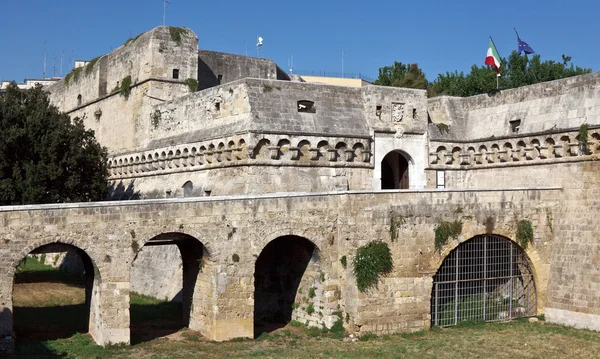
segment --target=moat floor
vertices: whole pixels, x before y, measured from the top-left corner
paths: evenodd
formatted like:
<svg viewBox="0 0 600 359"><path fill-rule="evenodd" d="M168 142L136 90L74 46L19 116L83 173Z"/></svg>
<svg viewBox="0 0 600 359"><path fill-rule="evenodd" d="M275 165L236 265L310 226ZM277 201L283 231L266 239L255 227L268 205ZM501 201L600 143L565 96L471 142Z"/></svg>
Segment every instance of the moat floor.
<svg viewBox="0 0 600 359"><path fill-rule="evenodd" d="M14 358L42 358L55 357L78 358L337 358L580 358L600 358L600 333L549 324L543 321L531 322L527 319L503 323L477 323L442 329L433 329L415 333L380 336L365 336L353 342L339 332L327 334L315 328L305 328L296 322L253 340L247 339L217 343L206 340L197 333L181 327L181 305L133 294L131 298L132 330L132 346L115 346L103 348L94 344L89 335L85 334L87 313L84 303L84 288L77 278L63 275L31 261L17 276L14 289L15 329L17 336L17 353Z"/></svg>

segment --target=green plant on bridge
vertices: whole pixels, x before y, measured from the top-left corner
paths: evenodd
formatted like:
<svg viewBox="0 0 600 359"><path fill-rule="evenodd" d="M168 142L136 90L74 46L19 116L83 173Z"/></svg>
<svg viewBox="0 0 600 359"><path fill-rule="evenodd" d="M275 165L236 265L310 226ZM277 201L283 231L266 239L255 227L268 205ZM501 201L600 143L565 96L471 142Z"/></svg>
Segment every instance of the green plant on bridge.
<svg viewBox="0 0 600 359"><path fill-rule="evenodd" d="M582 154L587 154L589 153L588 134L589 127L587 123L585 123L580 126L579 131L577 138L578 138L580 150Z"/></svg>
<svg viewBox="0 0 600 359"><path fill-rule="evenodd" d="M462 221L455 221L451 222L442 220L435 229L435 241L434 246L436 251L440 252L442 247L446 244L449 238L455 239L459 236L462 231Z"/></svg>
<svg viewBox="0 0 600 359"><path fill-rule="evenodd" d="M520 220L517 224L516 241L523 249L527 249L529 243L532 243L534 238L532 222L528 220Z"/></svg>
<svg viewBox="0 0 600 359"><path fill-rule="evenodd" d="M379 240L375 240L368 243L358 249L353 261L353 274L356 279L358 290L365 293L369 288L377 286L380 277L391 272L393 268L393 262L390 249L387 243Z"/></svg>

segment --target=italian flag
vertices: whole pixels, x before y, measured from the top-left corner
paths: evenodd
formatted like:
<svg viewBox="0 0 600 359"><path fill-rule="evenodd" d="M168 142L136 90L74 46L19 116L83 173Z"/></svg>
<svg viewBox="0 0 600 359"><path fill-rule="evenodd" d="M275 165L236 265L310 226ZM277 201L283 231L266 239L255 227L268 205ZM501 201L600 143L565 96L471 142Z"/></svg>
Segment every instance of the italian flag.
<svg viewBox="0 0 600 359"><path fill-rule="evenodd" d="M488 48L486 57L485 62L486 65L493 66L495 70L499 73L500 62L500 58L491 39L490 40L489 46Z"/></svg>

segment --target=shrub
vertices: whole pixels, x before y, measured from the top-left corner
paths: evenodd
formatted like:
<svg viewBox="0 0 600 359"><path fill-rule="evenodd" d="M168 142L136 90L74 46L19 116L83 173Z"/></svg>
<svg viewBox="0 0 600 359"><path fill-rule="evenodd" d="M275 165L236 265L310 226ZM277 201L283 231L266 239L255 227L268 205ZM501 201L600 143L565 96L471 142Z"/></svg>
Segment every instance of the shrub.
<svg viewBox="0 0 600 359"><path fill-rule="evenodd" d="M390 249L387 243L377 240L369 243L359 248L353 262L353 273L356 279L358 289L362 292L364 292L370 288L377 285L380 276L390 273L393 268L393 263Z"/></svg>
<svg viewBox="0 0 600 359"><path fill-rule="evenodd" d="M532 223L528 220L522 220L518 222L517 227L516 239L518 243L523 249L527 249L529 243L533 243L533 232Z"/></svg>
<svg viewBox="0 0 600 359"><path fill-rule="evenodd" d="M130 75L129 75L124 78L123 78L121 83L119 92L121 96L125 97L126 101L127 100L131 92L131 88L132 80Z"/></svg>

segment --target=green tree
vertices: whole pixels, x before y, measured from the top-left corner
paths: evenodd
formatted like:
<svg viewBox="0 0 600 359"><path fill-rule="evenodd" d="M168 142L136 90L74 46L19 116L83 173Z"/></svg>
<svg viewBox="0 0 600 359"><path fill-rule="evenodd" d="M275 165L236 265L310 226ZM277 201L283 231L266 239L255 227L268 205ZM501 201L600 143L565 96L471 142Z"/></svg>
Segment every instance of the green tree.
<svg viewBox="0 0 600 359"><path fill-rule="evenodd" d="M399 87L421 89L426 89L428 82L422 70L418 66L418 64L404 64L400 62L394 62L393 66L386 66L379 69L379 75L377 79L374 83L375 85Z"/></svg>
<svg viewBox="0 0 600 359"><path fill-rule="evenodd" d="M0 182L0 205L28 204L103 200L108 183L107 158L107 150L98 144L93 131L85 129L82 120L75 118L72 122L66 114L59 113L58 109L50 103L47 95L39 86L33 89L21 90L14 83L8 87L4 96L0 97Z"/></svg>
<svg viewBox="0 0 600 359"><path fill-rule="evenodd" d="M502 75L499 79L499 89L510 89L542 82L550 81L583 74L590 73L592 69L586 69L570 64L571 57L562 55L562 63L551 60L541 61L541 57L537 54L531 57L521 56L514 50L507 59L502 57L500 71ZM473 65L469 74L455 72L453 73L439 74L436 80L431 83L428 88L429 96L447 95L452 96L470 96L487 93L492 93L496 91L496 73L488 67Z"/></svg>

